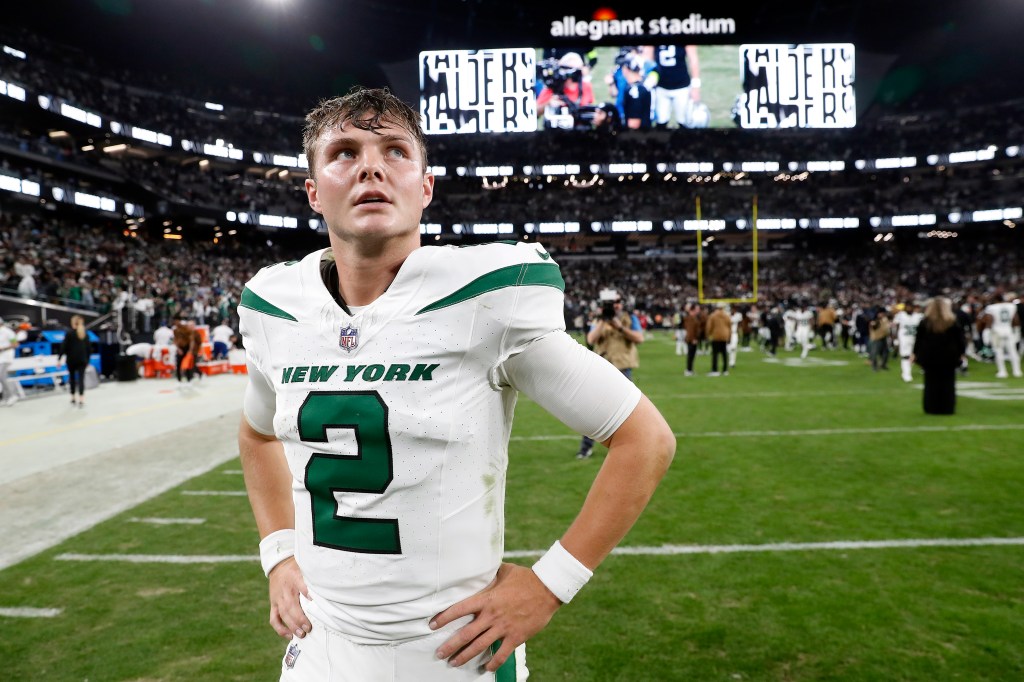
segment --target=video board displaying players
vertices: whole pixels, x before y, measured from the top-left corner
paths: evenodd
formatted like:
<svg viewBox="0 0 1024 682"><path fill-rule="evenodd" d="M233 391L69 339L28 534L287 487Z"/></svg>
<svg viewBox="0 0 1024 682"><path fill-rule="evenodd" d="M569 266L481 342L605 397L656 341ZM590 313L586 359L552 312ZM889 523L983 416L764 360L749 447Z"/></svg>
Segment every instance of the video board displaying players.
<svg viewBox="0 0 1024 682"><path fill-rule="evenodd" d="M420 54L420 107L426 133L530 132L541 129L572 130L606 127L623 129L674 128L847 128L855 125L855 48L850 43L686 45L648 45L429 51Z"/></svg>

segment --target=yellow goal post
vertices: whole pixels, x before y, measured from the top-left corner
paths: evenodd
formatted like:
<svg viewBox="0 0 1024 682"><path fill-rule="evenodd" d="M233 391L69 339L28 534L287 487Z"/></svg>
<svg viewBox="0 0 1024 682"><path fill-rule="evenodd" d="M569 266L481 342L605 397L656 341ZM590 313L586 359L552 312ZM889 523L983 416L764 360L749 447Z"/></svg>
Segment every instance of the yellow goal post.
<svg viewBox="0 0 1024 682"><path fill-rule="evenodd" d="M701 227L702 219L700 197L696 196L697 244L697 261L698 299L700 303L712 303L745 304L758 303L758 247L757 224L757 196L754 194L752 202L752 289L751 296L746 298L708 298L704 296L703 273L703 250L704 246Z"/></svg>

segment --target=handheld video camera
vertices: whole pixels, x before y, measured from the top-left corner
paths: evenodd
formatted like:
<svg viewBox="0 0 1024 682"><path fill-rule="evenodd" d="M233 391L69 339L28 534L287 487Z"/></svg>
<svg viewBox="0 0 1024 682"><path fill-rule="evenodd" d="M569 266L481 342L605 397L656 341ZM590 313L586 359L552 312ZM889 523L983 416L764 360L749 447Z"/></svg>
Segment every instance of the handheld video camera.
<svg viewBox="0 0 1024 682"><path fill-rule="evenodd" d="M571 70L564 69L557 58L549 58L543 60L538 63L538 67L541 81L554 93L559 95L564 94L565 84L570 80L574 80L577 82L582 82L582 71L577 69Z"/></svg>

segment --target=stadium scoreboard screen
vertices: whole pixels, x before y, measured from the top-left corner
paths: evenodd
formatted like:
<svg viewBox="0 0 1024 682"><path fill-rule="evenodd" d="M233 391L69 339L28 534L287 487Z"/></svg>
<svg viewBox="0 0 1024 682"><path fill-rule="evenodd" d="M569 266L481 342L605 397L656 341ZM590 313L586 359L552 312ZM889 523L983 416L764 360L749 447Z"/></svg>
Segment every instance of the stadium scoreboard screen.
<svg viewBox="0 0 1024 682"><path fill-rule="evenodd" d="M537 130L536 100L534 93L536 73L535 49L530 48L517 49L428 51L420 53L420 111L425 132L429 134L503 132L531 132Z"/></svg>
<svg viewBox="0 0 1024 682"><path fill-rule="evenodd" d="M793 45L761 44L740 46L739 60L743 75L742 88L736 108L740 126L744 128L767 128L790 127L813 128L846 128L855 126L856 114L853 88L854 78L854 46L850 44L815 44Z"/></svg>
<svg viewBox="0 0 1024 682"><path fill-rule="evenodd" d="M601 45L572 48L518 48L426 51L419 54L420 112L426 134L535 132L544 129L588 129L598 126L605 118L594 114L599 108L617 114L619 126L648 128L657 122L668 128L697 127L763 129L788 128L850 128L856 124L855 83L855 45L848 43L806 43L802 44L677 45ZM657 99L674 95L666 85L679 82L677 63L687 65L681 82L694 86L683 93L690 111L700 106L700 117L677 112L658 121ZM639 108L649 110L651 115L631 113L623 98L636 97Z"/></svg>

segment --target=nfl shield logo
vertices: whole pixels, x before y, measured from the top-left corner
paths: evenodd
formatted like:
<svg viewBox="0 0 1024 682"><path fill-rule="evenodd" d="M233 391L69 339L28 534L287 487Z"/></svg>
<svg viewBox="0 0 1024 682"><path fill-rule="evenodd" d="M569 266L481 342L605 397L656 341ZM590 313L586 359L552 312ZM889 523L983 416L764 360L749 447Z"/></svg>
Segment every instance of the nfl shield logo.
<svg viewBox="0 0 1024 682"><path fill-rule="evenodd" d="M358 329L351 326L340 328L339 346L347 352L351 352L357 348L358 344Z"/></svg>
<svg viewBox="0 0 1024 682"><path fill-rule="evenodd" d="M299 647L296 643L292 643L288 648L284 659L284 663L287 669L292 669L294 666L300 653Z"/></svg>

